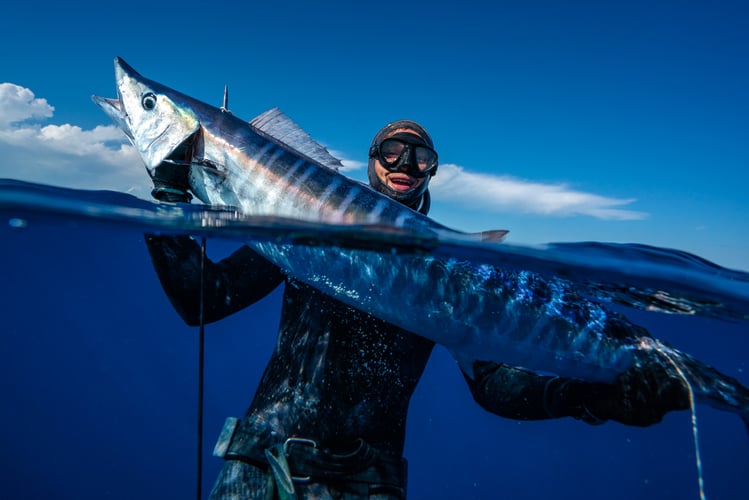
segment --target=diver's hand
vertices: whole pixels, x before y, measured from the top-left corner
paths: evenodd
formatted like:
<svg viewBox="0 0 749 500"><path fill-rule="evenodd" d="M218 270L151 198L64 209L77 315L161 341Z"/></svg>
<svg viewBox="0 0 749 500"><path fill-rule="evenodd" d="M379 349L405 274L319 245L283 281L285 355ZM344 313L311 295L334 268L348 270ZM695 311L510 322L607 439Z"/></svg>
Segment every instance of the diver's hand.
<svg viewBox="0 0 749 500"><path fill-rule="evenodd" d="M660 422L669 411L689 409L690 405L688 389L685 383L678 375L673 367L653 361L640 366L636 366L620 375L613 384L593 384L588 394L582 397L582 408L596 418L604 420L614 420L624 424L644 427Z"/></svg>
<svg viewBox="0 0 749 500"><path fill-rule="evenodd" d="M169 163L162 163L149 172L155 188L150 192L154 198L160 201L189 203L193 196L189 192L189 172L186 166Z"/></svg>
<svg viewBox="0 0 749 500"><path fill-rule="evenodd" d="M690 408L688 388L673 368L654 361L650 361L635 366L622 374L611 384L590 382L560 377L554 377L547 382L544 393L544 403L547 413L552 417L571 416L590 424L599 424L612 420L628 425L645 427L660 422L667 412Z"/></svg>

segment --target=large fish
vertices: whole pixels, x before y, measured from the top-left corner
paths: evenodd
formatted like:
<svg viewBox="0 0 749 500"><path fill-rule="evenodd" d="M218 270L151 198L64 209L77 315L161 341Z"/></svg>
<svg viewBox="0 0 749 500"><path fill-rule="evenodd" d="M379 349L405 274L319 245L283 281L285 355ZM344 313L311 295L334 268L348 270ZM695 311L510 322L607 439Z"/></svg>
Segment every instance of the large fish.
<svg viewBox="0 0 749 500"><path fill-rule="evenodd" d="M651 361L671 365L688 380L697 399L724 410L737 412L749 426L749 390L734 379L649 336L646 331L596 303L582 298L564 280L544 279L533 273L439 257L425 252L377 252L364 249L258 242L248 243L292 276L350 305L446 346L467 370L475 360L497 361L591 381L610 381L635 364ZM379 224L419 233L452 231L337 172L337 160L280 112L272 110L247 123L221 108L211 106L139 75L121 59L114 60L118 99L92 98L125 132L150 170L167 161L183 166L190 171L191 190L204 203L235 206L246 215L274 215L330 224Z"/></svg>

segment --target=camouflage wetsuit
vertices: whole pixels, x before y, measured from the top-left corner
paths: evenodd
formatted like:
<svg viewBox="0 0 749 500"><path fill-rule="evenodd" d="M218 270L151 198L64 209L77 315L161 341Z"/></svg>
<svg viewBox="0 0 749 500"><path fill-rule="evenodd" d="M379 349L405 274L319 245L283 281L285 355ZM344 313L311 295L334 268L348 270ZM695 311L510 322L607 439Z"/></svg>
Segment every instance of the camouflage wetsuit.
<svg viewBox="0 0 749 500"><path fill-rule="evenodd" d="M288 279L280 270L247 247L243 247L216 264L206 258L204 322L213 322L253 304L285 281L279 337L254 398L245 415L226 437L225 464L214 488L211 499L292 498L284 495L284 470L295 477L311 475L309 482L290 482L298 498L405 498L405 472L403 454L407 408L435 343L342 304L301 283ZM476 363L467 381L476 402L489 411L502 416L521 420L571 416L592 422L596 420L587 410L584 398L610 386L569 381L495 363ZM200 275L200 249L197 242L186 236L148 236L147 244L161 282L174 307L188 324L197 325ZM645 421L637 421L637 416L604 415L634 425L646 425L660 419L665 410L660 409ZM313 456L311 469L303 467L310 450L328 452L332 461L316 468L317 455ZM275 462L279 453L289 460L291 471ZM282 445L291 437L305 439L292 442L285 455Z"/></svg>

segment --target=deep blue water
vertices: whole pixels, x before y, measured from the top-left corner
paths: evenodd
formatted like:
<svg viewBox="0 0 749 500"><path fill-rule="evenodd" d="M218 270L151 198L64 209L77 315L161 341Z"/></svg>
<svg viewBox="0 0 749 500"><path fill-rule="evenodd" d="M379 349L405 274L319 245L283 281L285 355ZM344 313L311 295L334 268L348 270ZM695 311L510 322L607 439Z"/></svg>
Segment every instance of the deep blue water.
<svg viewBox="0 0 749 500"><path fill-rule="evenodd" d="M171 307L158 282L143 240L143 233L158 227L154 213L172 221L161 229L177 230L173 213L152 211L155 205L112 193L85 193L8 183L0 187L0 254L2 285L2 361L0 365L0 438L2 498L111 499L154 498L195 498L198 347L198 328L186 327ZM489 415L473 402L457 367L445 349L437 349L410 405L406 454L409 461L409 499L447 498L540 498L679 499L698 498L697 478L689 412L669 414L661 424L644 429L609 423L595 428L571 419L521 423ZM206 496L222 462L210 453L225 417L243 415L276 340L281 292L280 288L261 302L233 316L206 327L204 489ZM676 315L612 305L658 336L749 385L749 322L735 317L748 313L743 289L728 289L731 312L707 308L696 315ZM737 416L701 405L697 410L707 498L749 499L749 435ZM597 274L592 264L617 254L600 255L601 246L587 244L548 254L513 247L516 262L536 266L544 272L566 266L575 280L600 284L612 281L611 266ZM726 281L706 279L685 262L684 282L674 282L674 266L653 257L634 262L628 253L629 264L669 278L673 290L703 289L713 295L725 287ZM215 260L242 245L241 226L207 232L207 254ZM444 250L471 257L477 250L452 246ZM570 263L570 250L587 256L576 266ZM542 260L547 255L559 255L557 263Z"/></svg>

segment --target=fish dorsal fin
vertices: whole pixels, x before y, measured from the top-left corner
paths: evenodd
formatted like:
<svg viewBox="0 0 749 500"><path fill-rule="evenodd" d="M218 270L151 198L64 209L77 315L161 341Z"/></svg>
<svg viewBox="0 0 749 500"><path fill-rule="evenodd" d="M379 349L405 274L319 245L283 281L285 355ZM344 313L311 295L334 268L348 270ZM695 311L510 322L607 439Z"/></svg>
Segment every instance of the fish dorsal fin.
<svg viewBox="0 0 749 500"><path fill-rule="evenodd" d="M315 141L298 125L277 108L272 108L253 119L248 123L254 128L299 153L335 170L339 170L343 166L340 160L334 157L326 148Z"/></svg>

